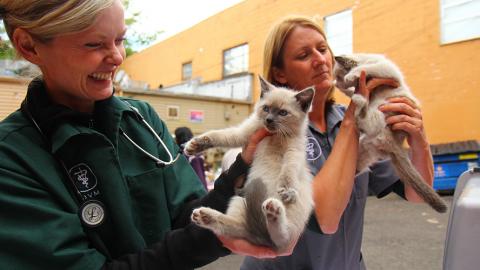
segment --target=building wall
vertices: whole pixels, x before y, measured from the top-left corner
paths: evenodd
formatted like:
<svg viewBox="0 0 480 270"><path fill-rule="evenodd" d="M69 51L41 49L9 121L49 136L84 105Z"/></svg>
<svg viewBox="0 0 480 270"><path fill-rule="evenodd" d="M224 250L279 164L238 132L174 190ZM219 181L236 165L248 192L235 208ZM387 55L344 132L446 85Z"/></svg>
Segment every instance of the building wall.
<svg viewBox="0 0 480 270"><path fill-rule="evenodd" d="M169 129L172 134L177 127L186 126L190 128L194 134L199 134L209 130L223 128L235 125L243 121L249 115L251 103L247 102L227 100L228 99L198 97L187 95L178 95L154 93L150 91L133 91L131 90L122 92L122 96L147 101L154 108L159 115L166 123ZM168 118L167 108L170 106L175 106L179 108L178 118ZM191 110L200 111L203 115L203 121L200 122L192 121L190 116Z"/></svg>
<svg viewBox="0 0 480 270"><path fill-rule="evenodd" d="M351 8L353 15L353 52L368 52L383 53L395 61L403 71L407 82L422 103L422 107L427 135L431 143L443 143L473 139L480 140L479 116L480 112L480 53L480 39L473 40L444 45L440 45L440 0L408 1L393 0L385 1L366 0L362 1L344 0L246 0L196 25L191 28L128 58L122 66L133 79L147 81L153 88L161 84L167 86L181 82L181 63L192 61L193 77L208 81L222 79L222 58L224 50L247 42L249 46L249 72L261 75L263 46L266 35L272 24L283 16L290 14L300 14L312 16L322 21L323 17ZM258 97L258 83L255 79L254 88L254 98ZM339 102L345 103L347 99L337 94Z"/></svg>
<svg viewBox="0 0 480 270"><path fill-rule="evenodd" d="M159 115L161 119L165 121L171 133L179 126L189 126L194 134L198 134L213 129L218 129L238 124L249 115L251 103L217 98L213 98L184 95L159 94L152 91L138 91L116 91L123 96L146 101L150 103ZM21 103L25 96L28 84L28 80L4 77L0 77L0 120L4 119L11 113L19 108ZM190 119L190 110L195 110L203 112L204 118L202 122L192 122ZM173 119L168 117L167 110L167 106L177 106L179 110L178 118Z"/></svg>
<svg viewBox="0 0 480 270"><path fill-rule="evenodd" d="M18 79L6 77L0 77L0 120L4 119L11 113L18 109L25 96L27 88L28 80Z"/></svg>

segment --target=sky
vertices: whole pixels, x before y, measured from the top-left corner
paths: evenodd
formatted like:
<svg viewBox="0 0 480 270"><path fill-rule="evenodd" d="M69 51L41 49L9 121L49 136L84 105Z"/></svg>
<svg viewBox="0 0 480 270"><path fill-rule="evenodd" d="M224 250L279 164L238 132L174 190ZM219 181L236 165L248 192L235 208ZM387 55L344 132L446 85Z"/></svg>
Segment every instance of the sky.
<svg viewBox="0 0 480 270"><path fill-rule="evenodd" d="M140 12L139 21L133 28L134 31L142 33L153 33L159 31L164 31L158 37L157 42L161 41L198 23L209 17L222 11L238 3L242 2L242 0L130 0L130 6L128 12ZM138 46L137 50L143 49Z"/></svg>

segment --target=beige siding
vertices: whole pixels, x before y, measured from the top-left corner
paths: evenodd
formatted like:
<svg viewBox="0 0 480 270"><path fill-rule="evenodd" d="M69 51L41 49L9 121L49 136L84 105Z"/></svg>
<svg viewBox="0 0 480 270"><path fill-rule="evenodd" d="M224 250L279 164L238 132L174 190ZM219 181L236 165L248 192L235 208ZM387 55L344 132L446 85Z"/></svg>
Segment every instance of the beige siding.
<svg viewBox="0 0 480 270"><path fill-rule="evenodd" d="M19 79L4 77L0 77L0 120L2 120L8 116L11 113L19 108L21 103L25 97L28 80Z"/></svg>
<svg viewBox="0 0 480 270"><path fill-rule="evenodd" d="M124 92L118 91L124 96L146 101L150 103L159 115L166 123L171 133L179 126L189 126L195 134L199 134L208 130L222 128L238 124L248 116L251 104L247 102L226 100L226 99L199 97L184 95L160 94L147 91L126 91ZM27 87L29 80L24 80L5 77L0 78L0 120L4 119L11 113L19 108L21 103L25 96ZM203 111L204 117L203 122L193 122L189 120L190 110L198 110ZM179 115L178 119L168 119L166 110L168 106L179 106Z"/></svg>
<svg viewBox="0 0 480 270"><path fill-rule="evenodd" d="M183 126L188 126L195 135L209 130L223 128L235 125L247 118L250 112L250 103L240 101L236 102L230 100L214 98L196 97L184 95L159 94L146 91L144 92L124 91L123 96L147 101L148 103L152 105L161 118L165 121L171 133L178 127ZM203 121L198 123L190 121L190 110L198 110L203 112L204 117ZM172 119L168 117L167 110L168 106L176 106L180 109L178 119Z"/></svg>

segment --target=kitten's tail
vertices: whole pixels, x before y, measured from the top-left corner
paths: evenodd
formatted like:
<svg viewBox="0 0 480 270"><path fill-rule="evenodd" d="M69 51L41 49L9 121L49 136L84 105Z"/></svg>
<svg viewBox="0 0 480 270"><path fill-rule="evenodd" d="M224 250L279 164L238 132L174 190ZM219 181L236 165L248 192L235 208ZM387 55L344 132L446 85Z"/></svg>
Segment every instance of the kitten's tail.
<svg viewBox="0 0 480 270"><path fill-rule="evenodd" d="M436 211L442 213L447 212L447 206L443 199L427 184L423 180L423 179L411 162L406 153L401 147L396 147L396 150L390 154L391 159L393 164L400 179L412 187L419 196Z"/></svg>

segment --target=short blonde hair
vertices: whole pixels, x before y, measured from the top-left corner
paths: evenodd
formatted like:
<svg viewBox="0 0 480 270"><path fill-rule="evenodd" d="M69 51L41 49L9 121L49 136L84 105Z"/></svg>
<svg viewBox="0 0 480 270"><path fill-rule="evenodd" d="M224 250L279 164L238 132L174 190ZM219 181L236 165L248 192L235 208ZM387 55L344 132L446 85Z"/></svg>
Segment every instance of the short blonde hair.
<svg viewBox="0 0 480 270"><path fill-rule="evenodd" d="M13 33L17 28L22 28L28 32L35 38L41 41L46 42L59 35L77 32L84 30L93 24L99 12L113 5L116 0L0 0L0 17L3 19L6 31L11 40Z"/></svg>
<svg viewBox="0 0 480 270"><path fill-rule="evenodd" d="M285 43L290 33L298 26L311 28L317 31L327 40L324 32L320 25L313 19L309 17L300 15L292 15L285 17L272 26L265 42L263 60L263 76L270 82L275 85L282 85L274 79L273 72L274 67L281 69L283 68L283 51ZM334 102L333 96L334 88L333 85L329 92L327 100L332 103ZM332 66L334 63L333 58L334 54L328 45L328 49L332 56Z"/></svg>

